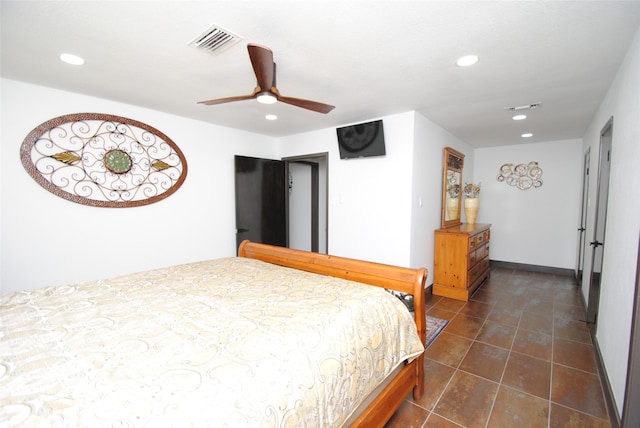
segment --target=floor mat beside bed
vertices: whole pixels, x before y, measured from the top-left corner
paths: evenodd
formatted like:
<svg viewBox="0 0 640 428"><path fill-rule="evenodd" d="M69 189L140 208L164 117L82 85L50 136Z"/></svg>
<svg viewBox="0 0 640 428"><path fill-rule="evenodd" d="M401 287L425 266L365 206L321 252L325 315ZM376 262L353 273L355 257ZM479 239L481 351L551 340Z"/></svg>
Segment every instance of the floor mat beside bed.
<svg viewBox="0 0 640 428"><path fill-rule="evenodd" d="M425 348L428 348L432 342L433 342L448 323L448 320L441 319L430 315L426 315L426 324L427 328L426 337L426 344Z"/></svg>

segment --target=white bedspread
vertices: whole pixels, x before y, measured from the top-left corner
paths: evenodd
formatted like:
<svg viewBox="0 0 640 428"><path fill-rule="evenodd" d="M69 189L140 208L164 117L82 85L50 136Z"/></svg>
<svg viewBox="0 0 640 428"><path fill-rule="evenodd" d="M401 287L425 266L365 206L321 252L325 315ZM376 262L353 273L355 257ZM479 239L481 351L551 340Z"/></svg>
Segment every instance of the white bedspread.
<svg viewBox="0 0 640 428"><path fill-rule="evenodd" d="M133 426L306 427L340 426L365 397L395 368L424 351L411 317L400 301L380 288L276 266L250 259L232 258L183 265L101 281L0 295L0 426L30 426L125 427Z"/></svg>

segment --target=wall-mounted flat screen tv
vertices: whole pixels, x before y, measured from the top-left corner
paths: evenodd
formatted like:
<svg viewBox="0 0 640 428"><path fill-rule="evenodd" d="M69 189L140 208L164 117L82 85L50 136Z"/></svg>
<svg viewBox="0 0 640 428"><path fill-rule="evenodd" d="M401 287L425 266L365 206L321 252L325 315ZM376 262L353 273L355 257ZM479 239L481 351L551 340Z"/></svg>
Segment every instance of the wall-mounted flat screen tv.
<svg viewBox="0 0 640 428"><path fill-rule="evenodd" d="M341 160L342 159L368 157L385 155L385 143L382 119L381 120L358 124L337 128L337 135Z"/></svg>

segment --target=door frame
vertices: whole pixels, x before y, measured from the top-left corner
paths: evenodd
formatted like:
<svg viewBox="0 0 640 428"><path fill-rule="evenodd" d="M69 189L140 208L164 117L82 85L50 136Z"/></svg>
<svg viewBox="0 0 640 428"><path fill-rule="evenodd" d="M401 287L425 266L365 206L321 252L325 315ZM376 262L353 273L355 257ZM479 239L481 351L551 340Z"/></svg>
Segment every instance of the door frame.
<svg viewBox="0 0 640 428"><path fill-rule="evenodd" d="M314 252L319 252L319 163L304 160L297 161L286 161L289 200L287 213L289 218L288 232L289 238L289 246L293 248L307 250ZM309 247L294 247L294 242L298 236L293 227L293 225L299 217L290 215L298 211L292 202L294 193L294 189L298 189L298 183L296 177L301 178L302 175L308 178L309 187L303 190L309 191L309 201L310 219L305 218L304 221L309 221L309 227L308 234L305 239L309 239ZM292 173L293 165L306 167L305 174L298 175Z"/></svg>
<svg viewBox="0 0 640 428"><path fill-rule="evenodd" d="M640 426L640 406L636 405L640 402L640 236L639 238L638 259L636 273L636 281L634 297L634 309L632 313L632 318L630 340L630 345L624 403L622 417L622 428L630 428Z"/></svg>
<svg viewBox="0 0 640 428"><path fill-rule="evenodd" d="M581 286L583 277L586 249L587 244L586 239L587 216L588 206L589 176L590 168L590 148L588 148L584 155L583 170L582 193L582 202L579 229L577 229L578 233L578 243L576 263L575 272L574 272L576 280L578 286Z"/></svg>
<svg viewBox="0 0 640 428"><path fill-rule="evenodd" d="M602 267L604 255L607 209L609 189L610 163L613 139L613 117L611 117L602 129L600 133L598 169L595 200L596 200L593 227L593 241L589 242L592 247L590 272L589 275L589 290L587 306L587 323L595 325L593 334L597 328L597 318L599 307ZM596 261L599 265L598 269L594 269ZM610 133L607 140L604 138ZM599 237L603 241L598 241Z"/></svg>
<svg viewBox="0 0 640 428"><path fill-rule="evenodd" d="M320 177L324 171L325 180L318 179L318 189L322 187L324 191L319 190L317 195L317 199L312 210L312 222L317 222L318 234L318 252L324 253L328 253L329 243L329 237L328 233L329 225L329 206L328 202L329 188L329 156L328 152L315 153L288 157L281 158L285 163L285 173L288 180L289 174L289 163L298 162L313 163L318 165ZM285 193L287 216L289 215L289 191ZM288 217L287 218L287 229L289 226Z"/></svg>

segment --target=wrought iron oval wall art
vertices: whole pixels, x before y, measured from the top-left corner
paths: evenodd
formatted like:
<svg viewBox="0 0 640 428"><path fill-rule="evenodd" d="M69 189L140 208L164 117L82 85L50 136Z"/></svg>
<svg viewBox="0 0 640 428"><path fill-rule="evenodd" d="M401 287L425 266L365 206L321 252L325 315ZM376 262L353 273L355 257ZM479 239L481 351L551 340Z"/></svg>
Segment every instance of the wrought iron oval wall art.
<svg viewBox="0 0 640 428"><path fill-rule="evenodd" d="M180 148L162 132L146 124L130 119L113 115L94 113L77 113L58 117L41 124L28 134L21 146L21 161L26 170L41 186L60 197L81 204L103 207L132 207L154 203L171 195L183 184L187 173L187 162Z"/></svg>

